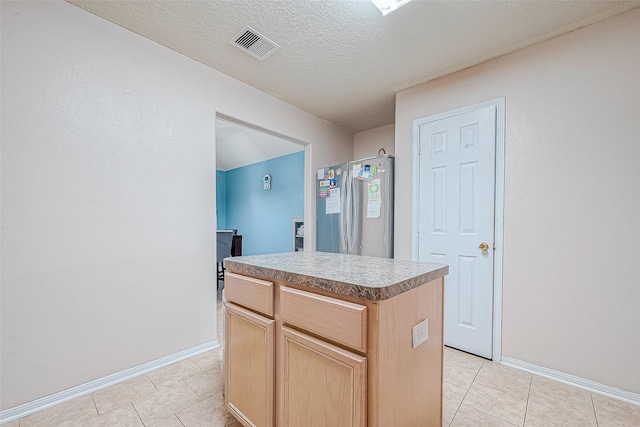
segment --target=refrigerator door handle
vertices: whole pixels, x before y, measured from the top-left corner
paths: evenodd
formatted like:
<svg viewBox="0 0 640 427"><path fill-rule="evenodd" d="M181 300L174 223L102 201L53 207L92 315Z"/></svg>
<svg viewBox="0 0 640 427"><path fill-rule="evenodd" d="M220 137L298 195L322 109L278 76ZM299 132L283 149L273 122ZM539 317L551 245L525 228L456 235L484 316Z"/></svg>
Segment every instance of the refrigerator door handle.
<svg viewBox="0 0 640 427"><path fill-rule="evenodd" d="M341 253L347 253L348 249L347 236L348 228L347 224L349 219L347 218L348 207L347 205L349 200L347 192L348 187L347 183L348 179L348 173L345 171L340 187L340 196L341 200L340 203L341 207L340 212L340 239Z"/></svg>
<svg viewBox="0 0 640 427"><path fill-rule="evenodd" d="M356 190L356 182L353 175L352 170L349 169L347 187L347 198L348 202L346 234L348 253L357 254L358 252L355 247L355 241L358 221L360 213L358 208L360 204L355 199L359 194Z"/></svg>

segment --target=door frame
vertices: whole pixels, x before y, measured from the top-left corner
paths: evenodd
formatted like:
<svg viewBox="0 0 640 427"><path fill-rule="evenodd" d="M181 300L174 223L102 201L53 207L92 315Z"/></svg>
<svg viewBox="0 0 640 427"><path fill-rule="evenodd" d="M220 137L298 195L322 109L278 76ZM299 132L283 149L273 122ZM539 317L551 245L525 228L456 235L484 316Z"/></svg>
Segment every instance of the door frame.
<svg viewBox="0 0 640 427"><path fill-rule="evenodd" d="M495 106L496 110L495 147L495 184L494 193L495 197L494 216L494 253L492 341L492 360L497 362L501 361L502 331L502 306L503 272L504 203L504 166L505 144L505 96L413 120L413 149L412 156L413 160L412 195L412 259L417 262L419 253L419 215L420 181L419 149L420 141L418 132L421 125L458 115L489 106Z"/></svg>

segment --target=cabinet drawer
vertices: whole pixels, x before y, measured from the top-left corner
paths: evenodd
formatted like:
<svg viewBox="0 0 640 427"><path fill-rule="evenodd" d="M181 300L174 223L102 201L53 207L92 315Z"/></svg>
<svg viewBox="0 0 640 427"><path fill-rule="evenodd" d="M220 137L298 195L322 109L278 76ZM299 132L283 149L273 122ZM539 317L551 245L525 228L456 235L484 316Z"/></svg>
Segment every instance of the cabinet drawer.
<svg viewBox="0 0 640 427"><path fill-rule="evenodd" d="M364 353L367 347L367 310L365 306L337 299L282 286L280 290L280 301L282 321Z"/></svg>
<svg viewBox="0 0 640 427"><path fill-rule="evenodd" d="M264 314L273 318L274 313L273 294L273 283L229 272L225 272L225 296L226 300Z"/></svg>

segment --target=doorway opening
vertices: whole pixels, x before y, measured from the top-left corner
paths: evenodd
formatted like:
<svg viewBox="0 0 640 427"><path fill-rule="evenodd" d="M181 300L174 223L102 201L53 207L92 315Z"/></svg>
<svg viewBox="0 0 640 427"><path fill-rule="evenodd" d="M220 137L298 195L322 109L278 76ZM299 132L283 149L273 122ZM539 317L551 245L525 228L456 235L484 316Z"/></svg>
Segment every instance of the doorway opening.
<svg viewBox="0 0 640 427"><path fill-rule="evenodd" d="M307 159L305 144L282 135L277 134L219 114L216 119L216 230L233 230L235 234L242 237L242 251L236 250L235 255L253 255L293 251L292 221L294 217L300 223L299 217L305 216L305 192L304 181ZM302 239L298 237L297 242L299 247Z"/></svg>

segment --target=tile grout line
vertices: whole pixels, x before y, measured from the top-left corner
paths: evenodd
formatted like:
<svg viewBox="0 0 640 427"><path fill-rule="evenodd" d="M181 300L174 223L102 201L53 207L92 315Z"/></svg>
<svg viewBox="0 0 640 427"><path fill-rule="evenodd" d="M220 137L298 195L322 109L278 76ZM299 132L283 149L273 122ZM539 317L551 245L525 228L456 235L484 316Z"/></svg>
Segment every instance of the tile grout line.
<svg viewBox="0 0 640 427"><path fill-rule="evenodd" d="M475 382L480 371L484 365L485 361L482 361L482 363L480 367L474 376L474 377L471 383L467 389L460 403L453 416L452 421L453 422L456 416L466 397L471 388Z"/></svg>
<svg viewBox="0 0 640 427"><path fill-rule="evenodd" d="M133 408L135 412L143 426L147 426L146 425L142 419L134 404L133 405L133 401L129 402L129 403Z"/></svg>
<svg viewBox="0 0 640 427"><path fill-rule="evenodd" d="M94 417L89 418L88 420L84 420L79 422L75 424L72 425L77 426L87 421L91 420L100 416L101 415L97 407L97 405L93 396L93 393L90 393L91 399L94 406L96 412L96 416Z"/></svg>
<svg viewBox="0 0 640 427"><path fill-rule="evenodd" d="M155 391L160 391L159 389L152 380L149 376L150 375L146 374L145 375L149 381L154 387L157 390ZM152 372L154 372L153 370Z"/></svg>
<svg viewBox="0 0 640 427"><path fill-rule="evenodd" d="M138 401L150 397L151 395L160 391L146 374L144 375L156 390L150 393L148 393L143 396L138 396L134 399L136 400L131 400L129 403L133 408L142 423L143 426L147 426L146 425L142 419L136 407L135 406L134 401Z"/></svg>
<svg viewBox="0 0 640 427"><path fill-rule="evenodd" d="M590 392L590 398L592 405L593 410L594 412L594 416L596 423L596 427L600 426L599 425L598 419L597 412L595 408L595 404L593 400L593 393Z"/></svg>
<svg viewBox="0 0 640 427"><path fill-rule="evenodd" d="M531 379L538 378L545 381L549 381L557 385L557 384L568 387L569 390L585 391L582 389L569 384L564 384L556 380L550 378L546 378L540 375L534 373ZM589 395L594 417L595 425L596 427L600 425L597 420L597 414L595 409L595 405L593 401L593 393L587 391ZM572 404L572 398L565 396L557 396L553 395L555 400L563 401L565 403ZM557 424L557 419L549 420L542 415L537 415L537 417L542 419L548 423L559 426L562 424Z"/></svg>
<svg viewBox="0 0 640 427"><path fill-rule="evenodd" d="M95 416L99 416L100 415L99 408L98 410L97 405L94 398L93 393L90 394L90 395L93 403L96 410L96 414L98 414Z"/></svg>
<svg viewBox="0 0 640 427"><path fill-rule="evenodd" d="M491 413L489 413L484 410L480 409L470 406L472 408L480 412L490 416L494 418L498 419L503 422L512 425L516 427L516 426L510 422L503 419ZM483 363L475 376L469 389L469 391L471 387L475 382L480 371L486 362L483 361ZM490 388L499 392L503 392L502 391L497 389L481 383L476 383L485 387ZM525 421L526 419L526 405L525 407ZM493 360L488 362L493 363ZM527 398L527 404L528 402L528 396ZM523 421L523 426L524 424L524 419ZM462 403L459 405L462 406ZM466 393L465 396L466 398ZM464 397L463 400L464 402Z"/></svg>
<svg viewBox="0 0 640 427"><path fill-rule="evenodd" d="M177 414L178 413L174 413L174 415L180 424L184 427L186 427L185 425Z"/></svg>
<svg viewBox="0 0 640 427"><path fill-rule="evenodd" d="M201 370L201 372L206 372L206 370L204 369L197 363L193 360L192 359L192 358L187 359L189 360Z"/></svg>
<svg viewBox="0 0 640 427"><path fill-rule="evenodd" d="M196 404L202 402L204 399L187 383L185 379L182 380L182 381L189 389L190 390L200 399L199 402L194 403L194 406ZM191 405L188 407L193 406L193 405L192 405Z"/></svg>
<svg viewBox="0 0 640 427"><path fill-rule="evenodd" d="M533 379L533 375L530 376L530 377L528 393L527 392L527 396L525 408L525 419L524 417L523 425L526 425L528 409L530 396L531 396L531 390Z"/></svg>
<svg viewBox="0 0 640 427"><path fill-rule="evenodd" d="M507 391L500 390L492 386L484 384L481 382L476 382L477 379L480 372L485 365L485 363L494 363L491 360L483 361L483 362L480 368L476 374L469 388L465 394L463 401L471 387L475 384L492 389L493 390L510 395L512 394L505 392ZM523 422L523 426L526 420L526 415L528 407L530 393L533 376L530 376L528 391L525 403L525 408ZM486 412L486 410L477 408L472 406L473 409L500 420L508 424L513 425L510 421L505 420L492 413ZM460 406L463 404L461 402Z"/></svg>

